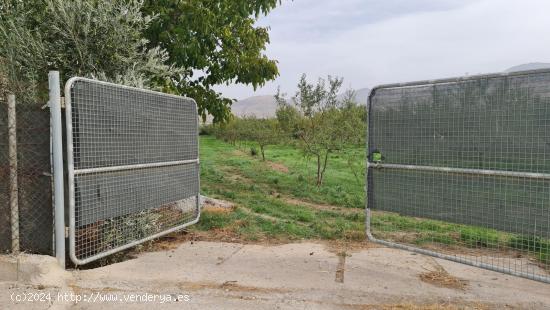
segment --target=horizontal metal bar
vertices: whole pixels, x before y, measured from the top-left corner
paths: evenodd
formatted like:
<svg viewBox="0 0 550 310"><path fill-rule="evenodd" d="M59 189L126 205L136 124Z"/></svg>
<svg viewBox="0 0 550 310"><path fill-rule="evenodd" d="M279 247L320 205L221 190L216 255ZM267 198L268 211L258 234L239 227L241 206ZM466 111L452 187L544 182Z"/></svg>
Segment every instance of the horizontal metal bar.
<svg viewBox="0 0 550 310"><path fill-rule="evenodd" d="M92 79L81 77L72 77L66 82L65 91L69 90L73 86L75 82L79 81L83 81L101 85L110 86L118 88L131 90L138 91L144 93L160 95L166 97L178 98L181 99L181 98L193 100L196 108L197 106L195 100L189 97L172 94L164 93L147 89L134 87L130 86L117 84L109 82ZM65 105L70 104L70 99L65 101Z"/></svg>
<svg viewBox="0 0 550 310"><path fill-rule="evenodd" d="M512 177L522 178L537 179L550 180L550 174L544 173L522 172L508 171L496 170L478 169L456 168L447 167L427 166L412 165L394 164L390 164L374 163L368 162L367 166L370 168L378 168L409 170L423 171L442 172L460 174L483 175L493 176Z"/></svg>
<svg viewBox="0 0 550 310"><path fill-rule="evenodd" d="M75 175L79 175L95 173L100 173L117 171L130 170L142 169L147 168L152 168L169 166L184 165L186 164L199 163L199 159L191 159L193 160L172 161L168 162L164 162L141 164L130 165L118 166L114 166L93 168L81 169L75 169L74 172Z"/></svg>
<svg viewBox="0 0 550 310"><path fill-rule="evenodd" d="M523 76L533 74L550 73L550 69L546 68L541 69L537 69L520 71L510 72L502 72L476 75L455 77L438 79L430 80L423 80L410 82L385 84L378 85L372 88L371 93L374 93L375 90L384 89L399 88L408 87L423 86L427 86L436 84L440 84L455 83L474 80L481 79L487 79L505 77L512 77Z"/></svg>

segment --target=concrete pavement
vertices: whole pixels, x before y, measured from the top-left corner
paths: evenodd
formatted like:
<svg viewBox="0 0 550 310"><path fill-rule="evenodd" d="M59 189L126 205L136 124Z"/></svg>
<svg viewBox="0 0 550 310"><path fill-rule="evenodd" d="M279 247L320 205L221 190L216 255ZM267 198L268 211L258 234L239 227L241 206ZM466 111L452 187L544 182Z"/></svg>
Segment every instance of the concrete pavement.
<svg viewBox="0 0 550 310"><path fill-rule="evenodd" d="M134 259L96 269L67 271L49 270L52 276L63 280L60 284L45 274L23 283L7 282L0 284L0 309L150 309L154 307L158 309L391 309L395 307L402 309L456 309L498 309L505 308L528 309L550 309L550 285L493 272L395 249L376 247L347 251L343 254L322 243L305 242L271 246L213 242L186 242L173 250L145 253ZM11 294L46 292L57 293L50 303L33 302L11 302ZM59 300L58 295L79 296L84 300ZM443 279L430 274L436 271L443 275Z"/></svg>

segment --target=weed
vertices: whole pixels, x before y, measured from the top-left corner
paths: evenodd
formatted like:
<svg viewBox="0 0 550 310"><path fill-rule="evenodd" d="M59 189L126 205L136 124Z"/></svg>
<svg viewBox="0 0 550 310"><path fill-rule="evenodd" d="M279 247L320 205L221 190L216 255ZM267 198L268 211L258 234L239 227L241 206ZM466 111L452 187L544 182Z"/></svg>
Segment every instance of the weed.
<svg viewBox="0 0 550 310"><path fill-rule="evenodd" d="M510 238L508 243L511 248L527 251L535 255L539 261L547 265L550 263L550 240L543 240L542 238L534 236L527 236L521 235L519 236L513 236Z"/></svg>
<svg viewBox="0 0 550 310"><path fill-rule="evenodd" d="M487 248L493 248L498 247L501 242L501 237L497 231L482 228L472 227L463 227L460 231L460 239L466 246L474 248L484 247Z"/></svg>

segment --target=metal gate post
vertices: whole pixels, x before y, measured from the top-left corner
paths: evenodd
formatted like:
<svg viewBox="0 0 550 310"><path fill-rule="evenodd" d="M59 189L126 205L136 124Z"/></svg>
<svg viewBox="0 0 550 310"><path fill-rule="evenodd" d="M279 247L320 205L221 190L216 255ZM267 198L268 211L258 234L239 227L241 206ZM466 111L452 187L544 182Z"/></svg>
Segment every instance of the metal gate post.
<svg viewBox="0 0 550 310"><path fill-rule="evenodd" d="M58 71L50 71L48 75L49 87L49 103L52 125L52 139L53 161L54 195L54 210L55 232L55 253L58 261L62 268L65 268L65 229L64 206L63 159L62 140L61 100L60 91L60 80Z"/></svg>
<svg viewBox="0 0 550 310"><path fill-rule="evenodd" d="M16 116L15 95L9 93L7 102L8 104L8 125L9 147L9 170L10 190L11 230L12 252L15 255L19 254L20 250L19 233L19 219L18 196L18 178L17 174L18 166L17 154L16 121Z"/></svg>

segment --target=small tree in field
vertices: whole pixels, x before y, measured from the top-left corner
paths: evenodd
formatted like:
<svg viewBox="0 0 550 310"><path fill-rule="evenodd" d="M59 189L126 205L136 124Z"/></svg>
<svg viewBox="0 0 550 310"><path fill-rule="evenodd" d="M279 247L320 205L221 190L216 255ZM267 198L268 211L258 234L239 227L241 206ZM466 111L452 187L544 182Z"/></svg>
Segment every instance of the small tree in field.
<svg viewBox="0 0 550 310"><path fill-rule="evenodd" d="M253 116L243 117L240 121L242 128L242 134L244 139L256 142L260 148L260 152L262 156L262 160L265 160L265 150L268 145L273 145L279 142L280 138L279 129L276 119L258 119Z"/></svg>
<svg viewBox="0 0 550 310"><path fill-rule="evenodd" d="M308 82L304 73L298 84L298 89L290 104L279 92L276 96L279 106L276 116L281 117L280 122L284 119L294 119L292 109L298 110L300 117L294 120L294 124L287 124L284 128L291 128L297 132L293 133L299 141L299 145L306 155L314 157L316 161L317 172L316 181L317 187L322 184L331 153L344 152L349 148L361 142L364 132L365 125L350 98L343 100L338 100L338 93L343 82L341 78L328 76L327 80L320 79L314 84Z"/></svg>
<svg viewBox="0 0 550 310"><path fill-rule="evenodd" d="M243 127L242 123L239 119L235 118L230 118L227 122L223 123L219 123L210 125L213 129L213 133L217 138L229 143L232 145L236 145L236 142L244 138L242 131L243 131Z"/></svg>
<svg viewBox="0 0 550 310"><path fill-rule="evenodd" d="M302 116L296 107L287 103L285 96L287 94L282 94L279 88L275 98L278 105L276 112L276 117L280 131L280 137L282 141L286 141L298 138L299 127L298 125Z"/></svg>

